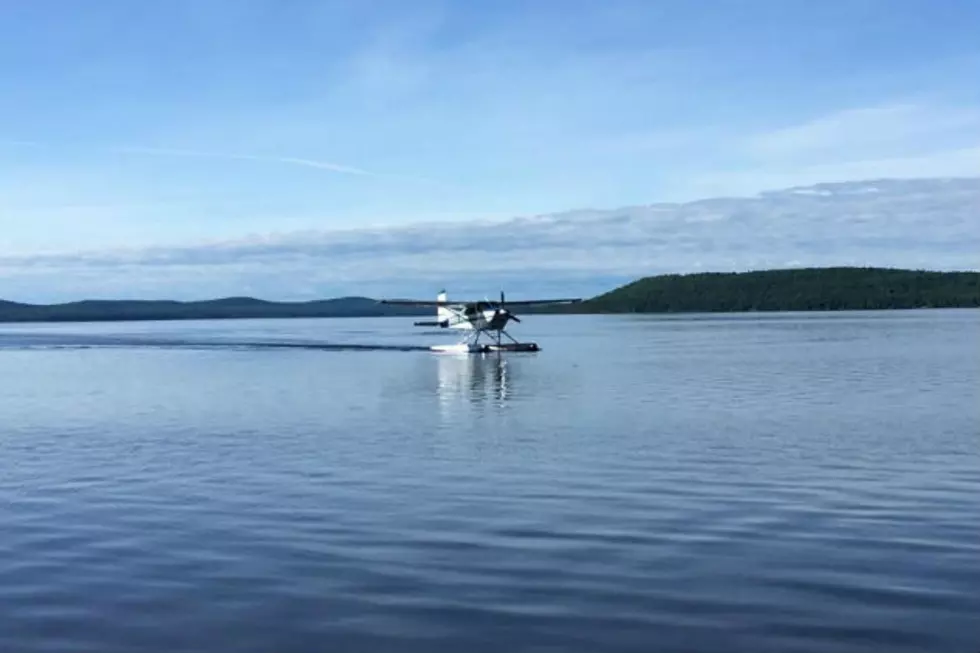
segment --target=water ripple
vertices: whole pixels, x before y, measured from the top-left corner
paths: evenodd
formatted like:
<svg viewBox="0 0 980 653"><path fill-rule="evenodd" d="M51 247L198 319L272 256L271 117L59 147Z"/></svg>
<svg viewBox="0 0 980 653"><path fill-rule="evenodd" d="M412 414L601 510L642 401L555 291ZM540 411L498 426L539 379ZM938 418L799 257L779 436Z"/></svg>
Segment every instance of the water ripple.
<svg viewBox="0 0 980 653"><path fill-rule="evenodd" d="M51 327L31 339L1 328L0 445L0 651L579 651L976 651L980 649L980 413L977 391L976 314L925 312L914 317L594 318L546 322L547 348L536 357L442 357L394 353L406 339L401 323L307 321ZM343 348L355 339L380 345L375 349ZM308 346L337 343L329 357Z"/></svg>

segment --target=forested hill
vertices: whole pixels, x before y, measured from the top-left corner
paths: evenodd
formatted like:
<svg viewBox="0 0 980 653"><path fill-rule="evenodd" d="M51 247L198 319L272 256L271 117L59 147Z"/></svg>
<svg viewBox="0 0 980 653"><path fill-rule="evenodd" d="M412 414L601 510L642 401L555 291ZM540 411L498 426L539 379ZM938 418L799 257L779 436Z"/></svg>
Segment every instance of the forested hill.
<svg viewBox="0 0 980 653"><path fill-rule="evenodd" d="M739 273L700 273L681 275L675 274L643 278L577 305L571 310L592 313L790 311L980 307L980 272L937 272L881 268L833 267L758 271Z"/></svg>

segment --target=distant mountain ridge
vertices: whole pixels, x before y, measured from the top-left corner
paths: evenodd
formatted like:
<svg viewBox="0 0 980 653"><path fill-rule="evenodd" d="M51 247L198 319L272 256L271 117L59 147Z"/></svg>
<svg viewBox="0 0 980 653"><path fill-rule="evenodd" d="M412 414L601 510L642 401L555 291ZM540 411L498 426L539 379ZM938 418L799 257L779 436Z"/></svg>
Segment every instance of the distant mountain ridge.
<svg viewBox="0 0 980 653"><path fill-rule="evenodd" d="M353 296L302 302L278 302L249 297L233 297L196 301L156 300L104 300L92 299L66 303L43 305L14 303L0 300L0 322L54 322L207 319L330 317L357 317L411 315L420 315L418 308L382 305L372 298Z"/></svg>
<svg viewBox="0 0 980 653"><path fill-rule="evenodd" d="M947 272L865 267L830 267L661 275L643 278L571 306L536 308L529 313L608 313L865 310L917 308L980 307L980 272ZM422 315L432 313L432 308L385 305L369 297L351 296L303 302L277 302L248 297L231 297L199 301L151 300L92 300L46 305L24 304L0 300L0 322L56 322L201 319L369 317Z"/></svg>

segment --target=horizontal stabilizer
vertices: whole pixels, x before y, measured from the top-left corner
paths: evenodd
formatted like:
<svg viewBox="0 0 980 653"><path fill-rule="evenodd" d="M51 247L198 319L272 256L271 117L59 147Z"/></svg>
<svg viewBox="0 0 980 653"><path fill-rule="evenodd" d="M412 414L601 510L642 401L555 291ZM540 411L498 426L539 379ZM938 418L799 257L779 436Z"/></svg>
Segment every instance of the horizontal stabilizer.
<svg viewBox="0 0 980 653"><path fill-rule="evenodd" d="M418 321L414 323L415 326L436 327L446 328L450 325L447 319L442 321Z"/></svg>

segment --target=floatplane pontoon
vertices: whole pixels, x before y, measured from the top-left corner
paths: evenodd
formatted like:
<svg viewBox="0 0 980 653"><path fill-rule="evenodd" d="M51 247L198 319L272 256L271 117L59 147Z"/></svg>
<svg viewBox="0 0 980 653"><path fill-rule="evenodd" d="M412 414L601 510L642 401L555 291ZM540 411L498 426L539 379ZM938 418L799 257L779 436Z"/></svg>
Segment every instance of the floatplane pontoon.
<svg viewBox="0 0 980 653"><path fill-rule="evenodd" d="M534 342L518 342L504 329L510 321L521 322L507 307L577 303L581 299L552 299L505 302L505 294L501 291L499 303L488 300L472 301L449 301L446 291L442 289L435 300L390 299L380 301L387 304L419 306L431 306L436 308L436 321L415 321L415 326L435 327L461 330L466 332L461 341L455 344L435 345L430 348L435 351L462 353L479 353L495 351L539 351L539 345ZM490 342L481 344L480 339L485 334ZM505 336L509 342L503 342Z"/></svg>

